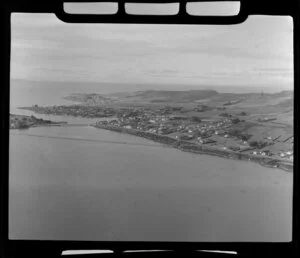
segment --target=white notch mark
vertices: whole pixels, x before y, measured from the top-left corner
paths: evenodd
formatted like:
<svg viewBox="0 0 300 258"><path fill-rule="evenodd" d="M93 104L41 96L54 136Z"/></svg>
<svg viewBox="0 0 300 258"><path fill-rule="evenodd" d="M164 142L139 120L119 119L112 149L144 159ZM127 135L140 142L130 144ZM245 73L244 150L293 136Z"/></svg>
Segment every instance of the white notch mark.
<svg viewBox="0 0 300 258"><path fill-rule="evenodd" d="M237 15L240 11L240 2L238 1L225 1L223 2L188 2L186 6L186 10L188 14L196 16L233 16Z"/></svg>
<svg viewBox="0 0 300 258"><path fill-rule="evenodd" d="M89 2L85 3L79 2L64 2L63 4L63 8L66 13L71 14L116 14L118 10L118 3L114 2Z"/></svg>
<svg viewBox="0 0 300 258"><path fill-rule="evenodd" d="M125 3L125 10L127 14L138 15L176 15L179 11L179 3L166 3L162 4L146 3Z"/></svg>
<svg viewBox="0 0 300 258"><path fill-rule="evenodd" d="M113 253L113 251L111 250L67 250L63 251L61 255L70 255L87 254L95 254L99 253L97 254L109 253Z"/></svg>

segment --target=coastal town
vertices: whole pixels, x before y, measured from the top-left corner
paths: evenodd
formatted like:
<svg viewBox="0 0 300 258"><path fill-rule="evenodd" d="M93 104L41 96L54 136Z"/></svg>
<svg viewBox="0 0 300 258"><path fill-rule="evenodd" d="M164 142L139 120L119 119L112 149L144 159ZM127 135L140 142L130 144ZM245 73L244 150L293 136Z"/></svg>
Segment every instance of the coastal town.
<svg viewBox="0 0 300 258"><path fill-rule="evenodd" d="M211 106L213 105L197 104L190 106L175 104L164 104L148 105L144 104L116 105L95 105L77 104L66 106L55 106L43 107L36 105L29 107L21 107L21 109L26 109L41 114L59 115L92 118L99 118L99 122L89 125L99 128L117 132L130 134L145 138L189 152L204 153L226 157L235 157L241 159L264 161L264 165L271 167L278 167L283 166L286 170L291 171L293 164L293 135L292 126L282 124L276 116L267 114L263 114L258 116L253 116L243 109L235 109L234 105L242 101L238 99L237 100L227 101L222 104Z"/></svg>
<svg viewBox="0 0 300 258"><path fill-rule="evenodd" d="M123 128L137 132L145 132L153 134L166 136L177 141L178 143L183 142L199 146L211 147L215 149L232 151L232 152L248 154L265 157L271 157L282 160L293 161L293 135L289 135L277 137L267 136L257 140L250 134L242 130L247 126L247 122L237 116L225 117L223 113L219 118L207 119L200 119L194 116L189 117L184 115L176 115L172 114L173 109L170 107L165 107L156 111L141 109L125 110L121 113L119 113L117 118L107 121L98 121L95 127L108 128L112 130L119 128ZM258 123L262 120L267 122L270 119L266 118L259 118ZM247 114L241 113L240 116L244 116ZM181 108L174 108L177 110Z"/></svg>
<svg viewBox="0 0 300 258"><path fill-rule="evenodd" d="M110 117L116 115L116 110L112 108L103 107L95 106L78 105L58 106L43 107L41 106L35 105L31 107L20 107L20 109L24 109L33 111L38 114L49 114L56 115L71 116L78 117L95 118Z"/></svg>

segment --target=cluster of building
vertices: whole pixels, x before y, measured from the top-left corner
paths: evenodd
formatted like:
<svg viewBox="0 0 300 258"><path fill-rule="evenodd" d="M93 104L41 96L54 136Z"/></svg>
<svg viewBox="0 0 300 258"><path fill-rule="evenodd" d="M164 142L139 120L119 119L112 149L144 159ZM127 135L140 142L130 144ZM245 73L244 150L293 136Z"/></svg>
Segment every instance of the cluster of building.
<svg viewBox="0 0 300 258"><path fill-rule="evenodd" d="M281 135L279 136L274 138L270 136L264 138L270 143L267 147L263 148L260 150L253 150L252 153L254 155L268 156L272 156L278 158L289 160L293 161L293 135L291 136L285 136Z"/></svg>
<svg viewBox="0 0 300 258"><path fill-rule="evenodd" d="M286 149L274 151L269 146L273 145L276 141L276 138L266 137L263 142L266 146L265 148L253 146L250 141L251 135L245 139L241 135L232 133L232 129L235 123L234 120L237 118L222 117L214 119L201 119L190 116L179 114L169 107L165 107L157 110L144 108L130 109L123 109L118 111L116 119L108 121L98 121L103 125L107 125L140 131L163 135L179 140L188 141L199 144L213 145L218 148L226 150L226 149L234 151L250 153L254 155L267 156L273 156L286 159L293 160L293 153L290 149ZM179 106L176 111L180 111Z"/></svg>
<svg viewBox="0 0 300 258"><path fill-rule="evenodd" d="M31 107L25 107L21 109L25 109L33 111L36 113L46 114L59 115L64 115L75 116L93 118L110 117L116 115L116 110L112 108L107 107L91 106L80 105L60 106L56 106L56 105L48 107L41 107L37 105L35 105Z"/></svg>
<svg viewBox="0 0 300 258"><path fill-rule="evenodd" d="M293 161L293 152L292 150L288 150L284 151L284 150L273 152L270 150L258 150L260 151L255 150L254 152L253 150L251 154L255 155L268 156L274 156L289 160Z"/></svg>
<svg viewBox="0 0 300 258"><path fill-rule="evenodd" d="M245 121L226 113L221 113L219 117L208 119L201 119L197 116L187 115L181 106L165 106L156 108L144 106L135 108L131 107L114 108L102 106L74 105L68 106L60 106L42 107L35 105L31 107L23 108L39 113L57 115L63 115L78 116L92 118L100 118L111 117L106 121L99 121L100 124L129 129L161 135L165 135L173 139L192 142L198 144L214 145L217 148L226 150L226 149L239 152L245 152L261 156L272 156L289 160L293 160L293 156L292 147L282 146L277 147L278 138L267 137L261 141L255 146L252 135L246 135L238 132L234 133L235 124ZM29 122L16 120L11 120L11 128L18 128L30 126ZM198 105L196 110L192 111L203 112L209 108L204 105ZM270 118L264 118L263 121L270 121ZM289 137L282 142L293 139ZM247 115L243 111L240 115Z"/></svg>
<svg viewBox="0 0 300 258"><path fill-rule="evenodd" d="M117 118L109 121L99 121L100 124L121 127L128 129L133 129L156 134L167 135L170 137L180 140L192 141L201 144L207 144L216 142L217 141L210 138L214 135L218 135L220 137L228 138L231 136L226 132L232 127L232 120L227 118L222 118L218 120L201 120L198 118L181 115L174 115L173 110L167 107L157 110L143 109L127 110L123 110L123 113L119 112Z"/></svg>

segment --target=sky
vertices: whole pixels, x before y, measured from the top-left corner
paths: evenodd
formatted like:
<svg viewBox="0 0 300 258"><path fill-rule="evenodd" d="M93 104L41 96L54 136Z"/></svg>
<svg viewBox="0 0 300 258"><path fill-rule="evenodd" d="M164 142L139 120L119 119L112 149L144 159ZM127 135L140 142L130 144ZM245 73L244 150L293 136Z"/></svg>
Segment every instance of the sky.
<svg viewBox="0 0 300 258"><path fill-rule="evenodd" d="M70 24L62 22L53 14L29 14L13 13L11 18L12 22L11 69L11 79L17 79L48 82L74 82L113 83L120 84L124 83L147 84L193 85L194 88L203 85L215 85L219 87L236 86L251 86L260 90L274 87L279 90L293 90L293 23L291 17L261 16L250 16L244 23L236 25L163 25L113 24Z"/></svg>

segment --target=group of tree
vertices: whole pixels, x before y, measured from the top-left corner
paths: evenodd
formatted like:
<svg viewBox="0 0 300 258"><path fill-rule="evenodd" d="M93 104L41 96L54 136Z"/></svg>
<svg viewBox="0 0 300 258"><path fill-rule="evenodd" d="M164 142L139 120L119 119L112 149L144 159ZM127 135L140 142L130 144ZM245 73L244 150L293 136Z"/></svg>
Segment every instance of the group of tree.
<svg viewBox="0 0 300 258"><path fill-rule="evenodd" d="M268 142L262 141L251 141L249 144L250 146L256 148L261 149L267 146L268 144Z"/></svg>
<svg viewBox="0 0 300 258"><path fill-rule="evenodd" d="M18 124L18 128L21 129L25 129L29 128L29 125L24 121L20 121Z"/></svg>
<svg viewBox="0 0 300 258"><path fill-rule="evenodd" d="M196 116L192 116L191 119L191 121L201 123L202 120L200 118Z"/></svg>
<svg viewBox="0 0 300 258"><path fill-rule="evenodd" d="M233 137L235 137L244 141L248 141L251 137L251 135L249 134L244 133L241 131L237 129L233 129L229 131L228 134Z"/></svg>
<svg viewBox="0 0 300 258"><path fill-rule="evenodd" d="M238 118L235 118L231 120L233 124L236 124L242 121Z"/></svg>

